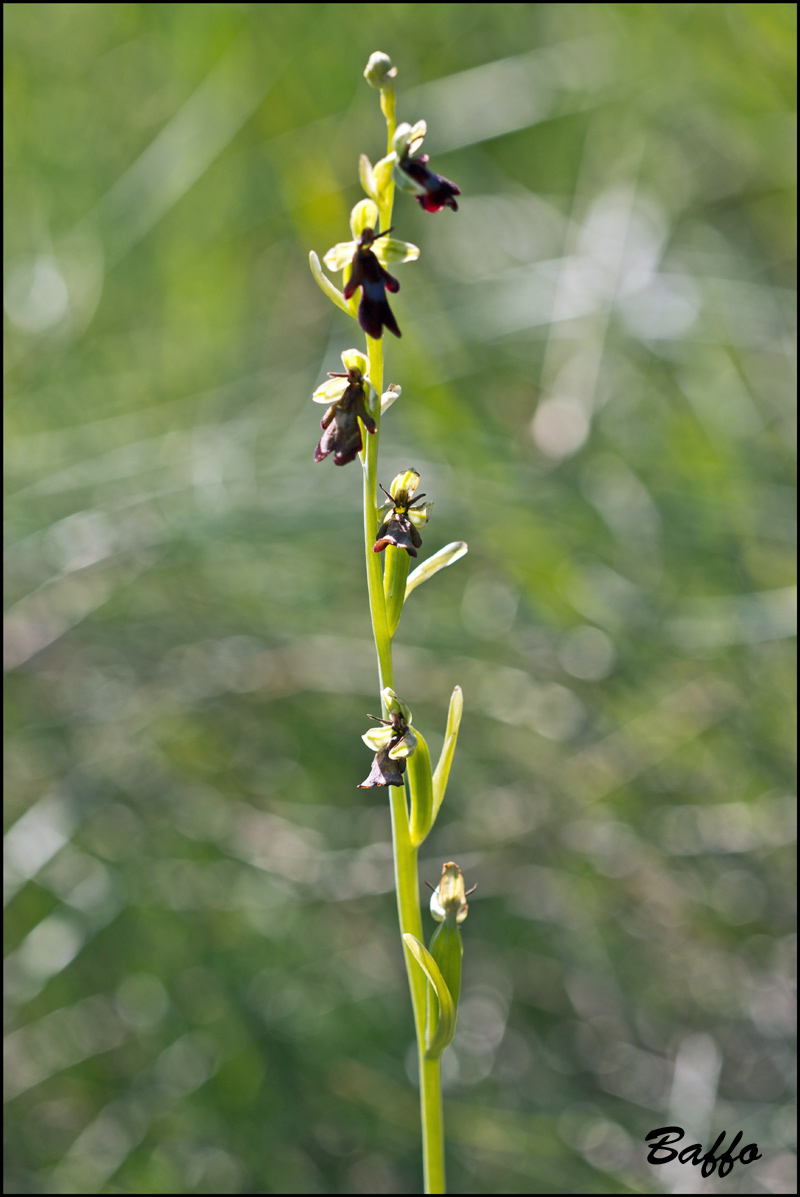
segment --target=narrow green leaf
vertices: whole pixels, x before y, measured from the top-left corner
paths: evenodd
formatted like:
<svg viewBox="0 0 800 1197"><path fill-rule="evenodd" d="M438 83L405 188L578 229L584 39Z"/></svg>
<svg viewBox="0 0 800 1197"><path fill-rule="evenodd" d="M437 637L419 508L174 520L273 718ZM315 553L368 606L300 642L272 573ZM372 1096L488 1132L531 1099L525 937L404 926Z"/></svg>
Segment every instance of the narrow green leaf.
<svg viewBox="0 0 800 1197"><path fill-rule="evenodd" d="M444 742L433 778L433 822L435 820L444 798L446 788L455 748L463 710L463 695L460 686L456 686L451 696Z"/></svg>
<svg viewBox="0 0 800 1197"><path fill-rule="evenodd" d="M390 636L394 636L403 606L410 559L406 550L389 544L385 550L384 581L384 590L387 606L387 615Z"/></svg>
<svg viewBox="0 0 800 1197"><path fill-rule="evenodd" d="M437 927L430 942L429 951L438 965L452 998L457 1013L460 992L463 949L461 930L454 920L445 919Z"/></svg>
<svg viewBox="0 0 800 1197"><path fill-rule="evenodd" d="M331 301L349 315L353 314L343 295L323 272L317 254L312 250L309 255L310 266L314 277L321 289Z"/></svg>
<svg viewBox="0 0 800 1197"><path fill-rule="evenodd" d="M429 750L423 736L419 731L413 729L417 742L415 750L407 759L407 766L410 794L410 833L412 845L416 848L424 841L431 829L434 819L434 800Z"/></svg>
<svg viewBox="0 0 800 1197"><path fill-rule="evenodd" d="M409 575L405 593L405 600L416 587L442 569L450 565L465 555L468 550L467 542L451 542L421 564Z"/></svg>
<svg viewBox="0 0 800 1197"><path fill-rule="evenodd" d="M403 939L406 946L426 976L436 995L439 1006L439 1014L438 1023L432 1035L426 1034L426 1057L436 1059L452 1040L455 1033L455 1008L449 990L435 961L430 953L416 937L409 933L403 933Z"/></svg>

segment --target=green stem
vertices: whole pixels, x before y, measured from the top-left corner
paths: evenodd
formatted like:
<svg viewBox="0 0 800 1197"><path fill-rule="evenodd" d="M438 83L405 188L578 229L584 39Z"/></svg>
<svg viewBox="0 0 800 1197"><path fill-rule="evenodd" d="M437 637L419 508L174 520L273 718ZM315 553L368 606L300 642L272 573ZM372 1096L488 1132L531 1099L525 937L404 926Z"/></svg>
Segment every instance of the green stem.
<svg viewBox="0 0 800 1197"><path fill-rule="evenodd" d="M391 639L388 626L380 556L372 551L377 537L377 465L380 431L380 408L374 414L376 429L373 434L366 434L366 444L362 459L364 491L364 521L366 564L370 611L377 654L381 689L393 686L393 671L391 651ZM378 395L381 395L383 370L382 341L367 337L370 380Z"/></svg>
<svg viewBox="0 0 800 1197"><path fill-rule="evenodd" d="M401 933L410 933L422 942L422 927L418 888L417 853L410 840L408 815L404 789L391 786L390 791L393 837L395 877L398 911ZM426 978L409 951L404 947L405 958L414 1014L415 1026L420 1049L424 1051L427 985Z"/></svg>
<svg viewBox="0 0 800 1197"><path fill-rule="evenodd" d="M426 1194L445 1194L444 1141L441 1084L441 1056L435 1059L426 1059L422 1048L419 1054L422 1122L424 1157L424 1186Z"/></svg>

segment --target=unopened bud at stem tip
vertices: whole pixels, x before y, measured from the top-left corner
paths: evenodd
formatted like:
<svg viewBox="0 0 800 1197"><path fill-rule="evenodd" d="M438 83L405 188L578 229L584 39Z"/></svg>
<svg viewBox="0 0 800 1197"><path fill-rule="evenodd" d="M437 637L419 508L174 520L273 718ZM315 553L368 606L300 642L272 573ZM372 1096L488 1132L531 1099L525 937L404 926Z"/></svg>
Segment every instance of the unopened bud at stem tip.
<svg viewBox="0 0 800 1197"><path fill-rule="evenodd" d="M370 57L364 72L364 77L371 86L379 90L392 86L398 70L393 66L390 57L384 53L375 51Z"/></svg>

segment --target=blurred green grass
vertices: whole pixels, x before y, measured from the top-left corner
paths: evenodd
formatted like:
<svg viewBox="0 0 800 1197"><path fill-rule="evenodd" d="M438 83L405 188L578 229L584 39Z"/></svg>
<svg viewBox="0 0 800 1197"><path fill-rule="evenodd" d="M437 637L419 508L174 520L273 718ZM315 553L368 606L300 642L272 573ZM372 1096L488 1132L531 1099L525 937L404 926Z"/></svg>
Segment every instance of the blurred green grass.
<svg viewBox="0 0 800 1197"><path fill-rule="evenodd" d="M7 1192L418 1192L420 1169L408 1002L396 929L386 803L355 788L370 763L359 737L376 694L361 556L359 469L312 465L320 415L309 394L356 336L312 282L306 258L345 236L360 152L381 156L383 121L360 71L375 48L396 61L400 119L427 119L432 163L463 189L459 212L429 216L400 196L397 233L422 246L394 305L404 338L388 347L388 378L404 388L384 427L381 479L414 464L435 504L424 551L466 538L470 555L414 595L398 630L397 683L435 751L453 684L464 686L466 715L447 800L422 866L431 882L450 858L480 887L470 906L460 1027L447 1064L448 1165L452 1192L653 1192L680 1182L645 1165L644 1134L674 1120L708 1144L722 1128L757 1141L764 1158L725 1179L726 1192L793 1192L793 1015L794 549L795 6L763 5L128 5L6 5L6 668Z"/></svg>

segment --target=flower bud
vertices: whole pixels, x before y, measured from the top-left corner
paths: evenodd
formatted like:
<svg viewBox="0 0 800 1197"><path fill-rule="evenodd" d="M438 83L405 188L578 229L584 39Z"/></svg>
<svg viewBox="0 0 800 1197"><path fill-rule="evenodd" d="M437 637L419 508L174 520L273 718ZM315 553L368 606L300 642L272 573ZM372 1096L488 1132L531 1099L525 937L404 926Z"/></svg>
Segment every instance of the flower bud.
<svg viewBox="0 0 800 1197"><path fill-rule="evenodd" d="M397 73L397 68L393 67L391 60L384 52L372 52L363 74L369 85L379 90L392 85Z"/></svg>
<svg viewBox="0 0 800 1197"><path fill-rule="evenodd" d="M432 895L430 905L431 914L439 922L446 921L452 924L460 924L466 919L468 911L463 873L453 861L444 864L440 882Z"/></svg>

